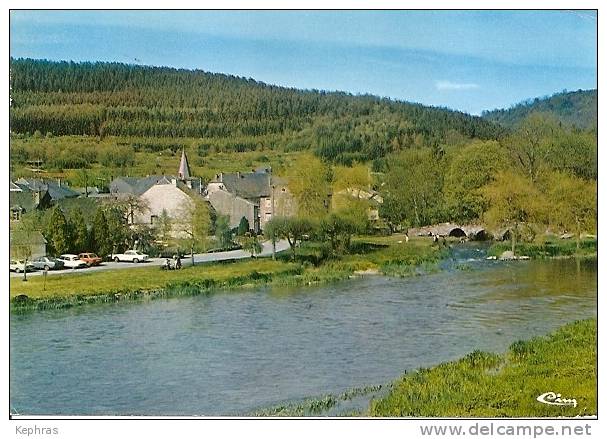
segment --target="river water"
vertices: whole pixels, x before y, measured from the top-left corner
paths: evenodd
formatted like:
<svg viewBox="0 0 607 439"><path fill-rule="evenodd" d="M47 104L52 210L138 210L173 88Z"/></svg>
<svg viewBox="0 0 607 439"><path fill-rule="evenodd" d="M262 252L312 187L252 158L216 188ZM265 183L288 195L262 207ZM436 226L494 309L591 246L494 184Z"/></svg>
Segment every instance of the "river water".
<svg viewBox="0 0 607 439"><path fill-rule="evenodd" d="M11 410L22 415L240 415L265 407L302 400L306 397L341 392L353 387L391 382L406 371L458 358L476 349L501 352L516 340L544 334L565 323L597 315L597 260L583 261L566 260L501 262L485 260L483 248L469 245L456 248L439 273L402 279L373 276L322 286L291 289L263 289L139 302L83 306L65 310L52 310L10 315L10 390Z"/></svg>

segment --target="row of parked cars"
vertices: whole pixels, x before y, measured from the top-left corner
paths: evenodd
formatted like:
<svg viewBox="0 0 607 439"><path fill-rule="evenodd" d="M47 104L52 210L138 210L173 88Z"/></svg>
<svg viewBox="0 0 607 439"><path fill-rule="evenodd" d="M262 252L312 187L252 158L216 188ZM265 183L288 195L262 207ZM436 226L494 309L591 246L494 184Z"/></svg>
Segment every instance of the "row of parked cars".
<svg viewBox="0 0 607 439"><path fill-rule="evenodd" d="M70 268L74 269L90 267L98 265L102 262L102 258L94 253L82 253L78 254L64 254L56 258L48 256L42 256L27 262L15 260L10 260L10 271L14 271L18 273L25 271L32 271L37 269L44 270L57 270L65 268ZM127 250L126 252L118 254L112 254L108 256L115 262L134 262L132 263L144 262L149 259L148 255L136 250Z"/></svg>

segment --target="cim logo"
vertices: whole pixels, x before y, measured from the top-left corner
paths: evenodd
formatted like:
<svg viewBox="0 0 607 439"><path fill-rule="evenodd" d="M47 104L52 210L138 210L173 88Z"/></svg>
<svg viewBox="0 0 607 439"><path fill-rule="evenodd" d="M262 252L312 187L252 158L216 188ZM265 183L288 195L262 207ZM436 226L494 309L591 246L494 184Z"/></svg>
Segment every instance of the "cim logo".
<svg viewBox="0 0 607 439"><path fill-rule="evenodd" d="M537 401L544 404L562 406L570 406L577 407L577 399L570 399L562 398L560 393L548 392L543 394L542 394L536 398Z"/></svg>

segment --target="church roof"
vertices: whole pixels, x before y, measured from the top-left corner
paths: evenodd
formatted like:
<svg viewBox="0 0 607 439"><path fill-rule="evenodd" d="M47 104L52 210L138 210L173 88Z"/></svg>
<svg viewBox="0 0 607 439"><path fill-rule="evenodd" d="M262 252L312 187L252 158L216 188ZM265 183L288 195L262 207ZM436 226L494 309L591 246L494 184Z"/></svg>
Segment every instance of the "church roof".
<svg viewBox="0 0 607 439"><path fill-rule="evenodd" d="M186 154L185 153L185 149L183 149L180 163L178 173L179 179L184 180L188 179L191 177L189 165Z"/></svg>

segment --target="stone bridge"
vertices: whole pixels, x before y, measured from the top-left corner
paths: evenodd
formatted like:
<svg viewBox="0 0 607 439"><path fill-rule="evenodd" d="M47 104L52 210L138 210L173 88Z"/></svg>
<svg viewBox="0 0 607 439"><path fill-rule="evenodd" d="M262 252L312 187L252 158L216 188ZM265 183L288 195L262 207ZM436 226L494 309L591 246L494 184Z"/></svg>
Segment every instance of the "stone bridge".
<svg viewBox="0 0 607 439"><path fill-rule="evenodd" d="M502 238L503 233L496 233L488 231L483 225L475 224L461 225L453 223L441 223L434 225L426 226L418 228L411 228L408 232L410 236L428 236L435 235L447 237L454 237L467 238L473 240L485 240L495 236L499 239Z"/></svg>

